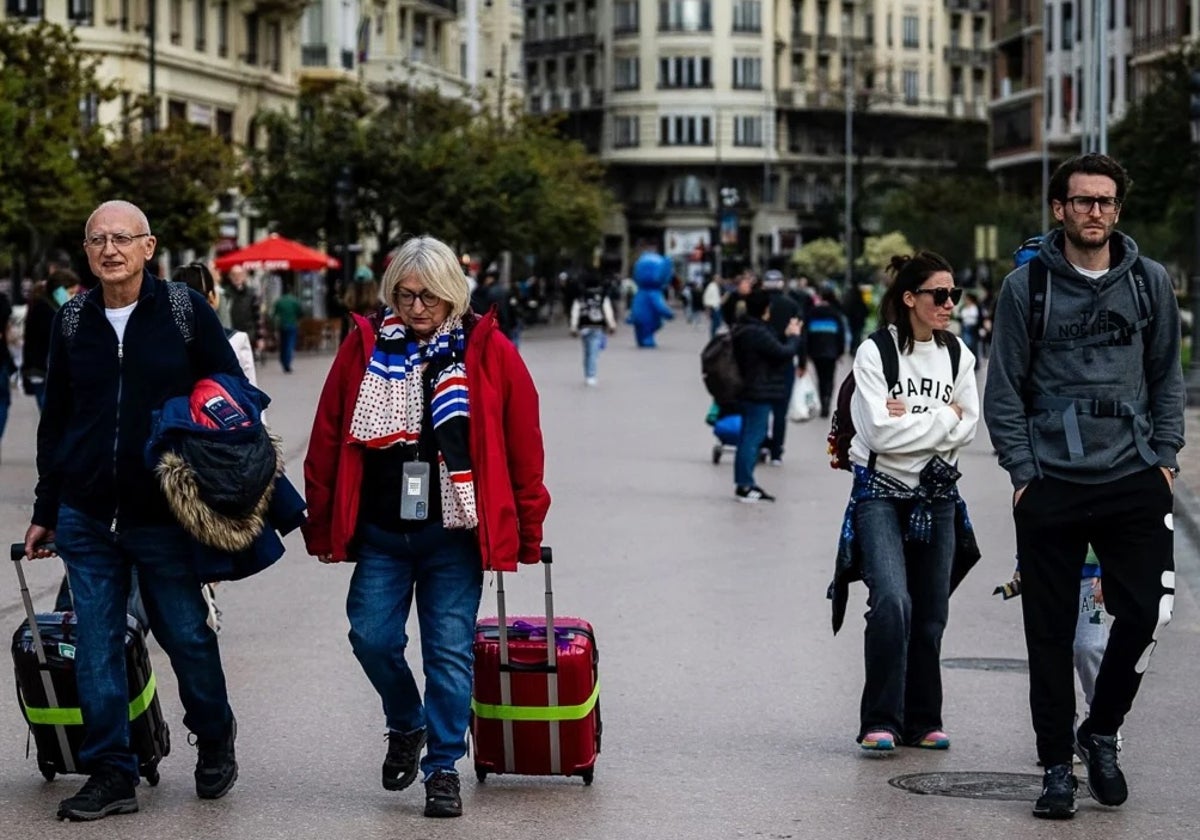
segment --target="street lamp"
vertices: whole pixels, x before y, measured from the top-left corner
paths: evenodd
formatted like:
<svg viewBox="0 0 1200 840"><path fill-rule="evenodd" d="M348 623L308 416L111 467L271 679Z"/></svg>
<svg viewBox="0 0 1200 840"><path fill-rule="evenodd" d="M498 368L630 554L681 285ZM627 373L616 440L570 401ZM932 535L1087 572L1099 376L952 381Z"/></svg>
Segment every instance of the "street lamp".
<svg viewBox="0 0 1200 840"><path fill-rule="evenodd" d="M341 288L336 296L340 300L344 296L344 292L349 289L352 282L352 269L350 257L351 227L351 212L354 201L354 186L351 168L347 165L343 165L334 186L335 203L342 222L341 240L342 274Z"/></svg>

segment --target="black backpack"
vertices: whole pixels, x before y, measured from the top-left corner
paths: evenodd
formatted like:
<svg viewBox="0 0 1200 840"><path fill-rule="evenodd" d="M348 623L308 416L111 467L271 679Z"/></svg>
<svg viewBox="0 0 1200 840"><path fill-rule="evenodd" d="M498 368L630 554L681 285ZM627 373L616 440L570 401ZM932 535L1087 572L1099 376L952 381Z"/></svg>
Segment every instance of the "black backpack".
<svg viewBox="0 0 1200 840"><path fill-rule="evenodd" d="M844 379L838 391L836 407L832 417L830 430L827 436L827 453L830 457L830 468L851 471L850 448L852 439L856 433L851 416L851 399L856 387L854 374L852 370ZM890 392L899 382L899 356L896 344L887 328L883 327L870 334L868 338L875 343L879 350L886 383ZM942 332L952 365L952 380L957 380L961 355L961 345L957 337L947 332ZM876 453L871 452L868 469L874 469Z"/></svg>
<svg viewBox="0 0 1200 840"><path fill-rule="evenodd" d="M735 402L740 398L743 387L743 379L734 354L732 330L717 334L705 346L701 352L701 366L702 378L706 388L716 403L720 406Z"/></svg>
<svg viewBox="0 0 1200 840"><path fill-rule="evenodd" d="M1127 275L1139 314L1139 319L1133 323L1110 331L1074 339L1048 339L1044 336L1046 325L1046 312L1048 296L1048 268L1040 258L1036 256L1028 262L1029 318L1028 325L1031 347L1034 352L1044 348L1052 350L1069 350L1085 346L1111 343L1116 344L1138 332L1143 330L1143 341L1149 342L1149 331L1145 329L1154 320L1152 303L1145 277L1145 268L1141 258L1137 258ZM1032 352L1029 366L1032 367Z"/></svg>

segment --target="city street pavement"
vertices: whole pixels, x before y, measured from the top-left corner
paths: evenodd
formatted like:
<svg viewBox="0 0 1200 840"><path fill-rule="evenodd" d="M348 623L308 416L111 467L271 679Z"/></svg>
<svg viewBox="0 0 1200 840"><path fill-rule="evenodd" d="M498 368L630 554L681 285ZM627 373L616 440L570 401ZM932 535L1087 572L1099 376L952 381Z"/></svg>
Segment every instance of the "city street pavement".
<svg viewBox="0 0 1200 840"><path fill-rule="evenodd" d="M985 557L955 594L944 644L945 723L954 745L944 754L903 748L891 756L864 755L854 742L861 685L864 586L854 584L845 628L834 638L825 596L850 476L830 469L824 451L827 420L791 425L783 467L759 466L758 481L780 501L749 506L734 502L731 453L714 467L698 355L708 331L677 319L661 332L657 350L638 350L625 326L601 356L599 388L584 388L578 343L561 326L531 328L522 349L541 393L551 505L545 540L555 548L557 611L587 617L598 628L604 740L592 787L578 780L495 776L478 785L468 756L462 763L465 818L438 822L421 817L421 786L393 794L379 787L379 767L385 748L380 704L348 648L344 598L351 567L324 567L306 555L297 533L280 563L252 579L220 586L222 652L239 725L237 786L221 801L199 801L193 790L194 750L187 745L174 676L159 648L151 646L173 744L157 788L139 787L141 813L77 826L53 820L57 801L75 791L79 777L44 783L31 756L11 681L0 684L0 838L298 838L455 838L588 840L782 838L1192 838L1200 836L1200 801L1190 749L1199 674L1196 551L1180 528L1177 607L1123 731L1131 798L1121 809L1103 809L1082 795L1075 821L1048 825L1029 814L1039 780L1029 719L1019 605L991 595L1014 569L1009 485L983 432L962 458L962 484ZM285 439L289 473L298 484L309 425L330 356L302 355L290 377L271 358L261 367L260 384L275 399L269 418ZM16 394L0 466L0 524L10 540L21 539L28 520L33 482L34 403ZM528 568L509 581L511 611L536 612L542 607L540 573ZM27 564L39 604L48 608L60 573L56 560ZM16 628L21 614L12 570L0 577L0 627ZM918 780L957 790L965 796L917 795L890 783L913 774L935 774ZM1200 491L1200 454L1180 481ZM494 582L486 581L482 613L494 613Z"/></svg>

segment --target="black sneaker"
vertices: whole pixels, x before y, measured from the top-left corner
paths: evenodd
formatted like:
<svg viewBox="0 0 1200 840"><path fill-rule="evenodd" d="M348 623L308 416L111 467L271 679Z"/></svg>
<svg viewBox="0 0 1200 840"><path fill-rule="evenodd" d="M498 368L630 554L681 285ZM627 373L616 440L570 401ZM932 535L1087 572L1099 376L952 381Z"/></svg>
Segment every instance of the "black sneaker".
<svg viewBox="0 0 1200 840"><path fill-rule="evenodd" d="M229 733L224 737L214 740L197 738L198 757L194 775L197 795L203 799L215 799L224 796L232 787L238 776L238 767L235 755L235 744L237 728L236 719L232 719Z"/></svg>
<svg viewBox="0 0 1200 840"><path fill-rule="evenodd" d="M409 787L418 775L420 754L426 742L426 730L422 728L407 733L387 732L388 747L386 756L382 766L382 785L386 790L399 791Z"/></svg>
<svg viewBox="0 0 1200 840"><path fill-rule="evenodd" d="M441 818L458 817L462 815L462 804L460 794L460 787L459 776L455 773L443 770L438 770L425 782L426 800L424 815L428 817Z"/></svg>
<svg viewBox="0 0 1200 840"><path fill-rule="evenodd" d="M1074 798L1078 785L1069 763L1050 766L1044 773L1042 794L1037 800L1033 809L1033 816L1048 819L1071 819L1076 811Z"/></svg>
<svg viewBox="0 0 1200 840"><path fill-rule="evenodd" d="M1074 749L1087 768L1087 788L1093 798L1102 805L1117 807L1127 800L1128 792L1127 785L1118 760L1119 745L1118 736L1105 736L1094 734L1085 734L1081 731L1077 732Z"/></svg>
<svg viewBox="0 0 1200 840"><path fill-rule="evenodd" d="M101 768L89 778L75 795L60 802L57 814L58 820L85 821L97 820L110 815L136 813L139 809L133 782L113 768Z"/></svg>
<svg viewBox="0 0 1200 840"><path fill-rule="evenodd" d="M762 501L771 502L775 502L775 497L767 493L761 488L757 486L744 487L740 486L735 489L735 496L738 501L745 503L756 503Z"/></svg>

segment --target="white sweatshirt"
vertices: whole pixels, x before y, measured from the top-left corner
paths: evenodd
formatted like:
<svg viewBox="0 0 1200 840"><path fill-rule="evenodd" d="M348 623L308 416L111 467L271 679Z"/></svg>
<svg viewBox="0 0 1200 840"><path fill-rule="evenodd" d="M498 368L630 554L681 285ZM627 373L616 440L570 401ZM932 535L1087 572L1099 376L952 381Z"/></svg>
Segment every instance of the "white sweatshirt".
<svg viewBox="0 0 1200 840"><path fill-rule="evenodd" d="M951 464L957 464L958 449L973 441L979 418L979 404L972 353L962 344L957 380L952 383L952 366L948 350L931 340L914 342L912 353L899 353L899 381L894 396L904 401L906 410L902 416L890 417L886 405L889 397L878 347L872 340L862 341L854 360L855 390L851 402L851 414L856 432L849 448L852 463L866 466L872 451L877 453L876 469L900 480L912 488L918 487L920 470L936 455ZM962 408L962 418L949 406L955 402ZM894 340L896 329L888 328Z"/></svg>

